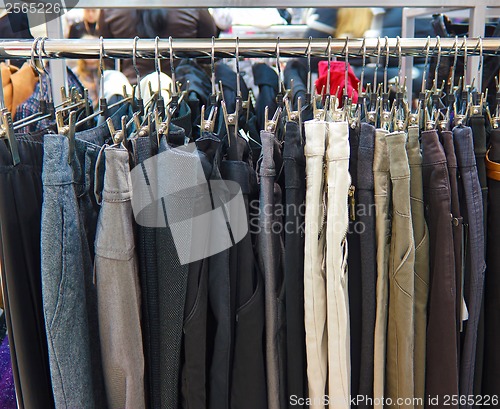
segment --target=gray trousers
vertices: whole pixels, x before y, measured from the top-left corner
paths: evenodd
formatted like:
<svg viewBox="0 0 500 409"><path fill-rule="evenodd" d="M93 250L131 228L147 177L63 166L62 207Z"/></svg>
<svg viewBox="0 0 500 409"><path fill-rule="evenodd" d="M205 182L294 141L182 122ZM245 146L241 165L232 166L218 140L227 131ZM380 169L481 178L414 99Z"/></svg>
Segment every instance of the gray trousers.
<svg viewBox="0 0 500 409"><path fill-rule="evenodd" d="M145 409L144 370L144 357L141 326L141 299L138 272L138 263L135 246L131 201L130 170L128 160L128 152L125 148L109 147L105 149L106 166L102 206L98 222L95 246L95 272L97 288L98 310L100 337L104 376L108 405L110 409L132 408Z"/></svg>

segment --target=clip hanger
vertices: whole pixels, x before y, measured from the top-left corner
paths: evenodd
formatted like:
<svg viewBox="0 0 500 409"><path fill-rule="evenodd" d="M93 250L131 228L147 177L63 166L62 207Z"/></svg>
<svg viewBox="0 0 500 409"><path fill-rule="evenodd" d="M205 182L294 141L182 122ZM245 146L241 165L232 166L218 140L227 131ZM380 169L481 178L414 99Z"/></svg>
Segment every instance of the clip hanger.
<svg viewBox="0 0 500 409"><path fill-rule="evenodd" d="M56 123L58 131L58 134L66 136L68 139L68 144L69 150L68 161L71 165L75 150L75 142L76 120L76 111L71 111L69 114L68 126L64 124L63 115L62 111L56 111Z"/></svg>
<svg viewBox="0 0 500 409"><path fill-rule="evenodd" d="M265 108L265 120L264 125L265 131L272 133L275 133L280 115L281 115L282 110L279 106L276 110L272 118L270 120L268 115L269 113L269 108L267 105Z"/></svg>
<svg viewBox="0 0 500 409"><path fill-rule="evenodd" d="M216 119L218 109L216 105L211 107L209 115L207 119L205 119L205 105L203 105L201 109L201 130L204 132L213 132L214 130Z"/></svg>

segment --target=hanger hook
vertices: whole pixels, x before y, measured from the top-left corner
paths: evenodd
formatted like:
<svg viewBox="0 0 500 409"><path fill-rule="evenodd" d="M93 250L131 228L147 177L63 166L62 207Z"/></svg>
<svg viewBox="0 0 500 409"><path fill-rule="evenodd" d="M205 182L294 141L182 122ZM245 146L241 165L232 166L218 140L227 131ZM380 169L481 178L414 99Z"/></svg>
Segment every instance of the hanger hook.
<svg viewBox="0 0 500 409"><path fill-rule="evenodd" d="M240 72L239 57L240 59L239 52L239 38L237 35L236 40L235 50L236 64L236 70L237 82L236 87L237 93L237 97L241 98L241 91L240 76Z"/></svg>
<svg viewBox="0 0 500 409"><path fill-rule="evenodd" d="M177 95L176 84L175 69L174 62L173 41L172 36L169 36L169 57L170 63L171 77L173 85L173 89L172 96L176 96Z"/></svg>
<svg viewBox="0 0 500 409"><path fill-rule="evenodd" d="M440 36L436 36L436 46L438 50L438 52L435 70L434 75L434 79L436 83L436 85L438 84L438 80L439 70L441 62L441 51L442 53L441 41Z"/></svg>
<svg viewBox="0 0 500 409"><path fill-rule="evenodd" d="M361 87L363 87L365 71L366 61L366 39L364 36L363 38L361 47L360 52L362 51L362 58L363 58L361 74L360 77L360 81Z"/></svg>
<svg viewBox="0 0 500 409"><path fill-rule="evenodd" d="M155 36L155 68L158 78L158 95L161 96L161 68L160 64L159 45L159 36ZM172 85L175 87L175 84Z"/></svg>
<svg viewBox="0 0 500 409"><path fill-rule="evenodd" d="M332 38L330 35L328 38L328 43L327 48L328 54L327 76L326 93L327 97L330 96L330 80L331 60L331 42Z"/></svg>
<svg viewBox="0 0 500 409"><path fill-rule="evenodd" d="M212 95L216 96L216 86L215 65L215 38L216 37L212 36L211 41L211 81Z"/></svg>
<svg viewBox="0 0 500 409"><path fill-rule="evenodd" d="M396 45L398 56L398 81L401 85L401 80L402 60L402 56L401 39L398 35L396 38Z"/></svg>
<svg viewBox="0 0 500 409"><path fill-rule="evenodd" d="M36 37L33 41L32 45L31 50L30 60L32 68L37 72L40 77L42 74L41 72L36 65L35 60L35 52L37 49L38 44L42 37Z"/></svg>
<svg viewBox="0 0 500 409"><path fill-rule="evenodd" d="M344 81L344 88L343 93L344 91L344 96L347 96L348 73L349 57L349 37L346 36L344 48L345 56L345 62Z"/></svg>
<svg viewBox="0 0 500 409"><path fill-rule="evenodd" d="M137 66L137 43L140 37L136 36L135 35L133 42L133 52L132 56L133 60L133 67L136 73L137 88L139 96L140 99L141 97L140 78L140 74L139 70Z"/></svg>
<svg viewBox="0 0 500 409"><path fill-rule="evenodd" d="M380 63L381 49L380 37L377 37L377 58L374 73L373 84L373 91L376 92L377 92L377 78L379 63Z"/></svg>
<svg viewBox="0 0 500 409"><path fill-rule="evenodd" d="M455 41L453 46L454 50L454 59L450 80L450 85L449 89L450 93L453 91L455 76L457 62L458 56L458 36L455 36Z"/></svg>
<svg viewBox="0 0 500 409"><path fill-rule="evenodd" d="M48 95L48 100L49 102L53 102L52 87L51 80L51 76L44 63L43 62L43 55L45 55L45 41L49 38L45 37L41 37L38 43L38 50L37 52L39 60L40 65L47 78Z"/></svg>
<svg viewBox="0 0 500 409"><path fill-rule="evenodd" d="M390 49L389 44L389 40L387 36L385 36L385 40L386 56L384 71L384 93L387 94L387 83L388 81L387 77L388 73L388 69L390 54L389 56Z"/></svg>
<svg viewBox="0 0 500 409"><path fill-rule="evenodd" d="M282 74L281 68L280 57L280 38L278 35L276 45L276 62L278 74L278 92L279 94L283 94Z"/></svg>
<svg viewBox="0 0 500 409"><path fill-rule="evenodd" d="M425 48L426 57L425 58L423 73L422 78L422 82L421 93L424 93L426 88L426 78L428 66L430 50L430 36L428 36Z"/></svg>
<svg viewBox="0 0 500 409"><path fill-rule="evenodd" d="M307 92L311 93L311 84L312 80L311 75L312 77L311 66L311 56L312 40L312 36L309 36L308 43L307 52L306 50L307 58L307 68L308 72L307 79Z"/></svg>
<svg viewBox="0 0 500 409"><path fill-rule="evenodd" d="M468 52L467 37L465 34L464 37L463 43L464 49L464 75L463 73L464 83L465 83L467 76L467 70L468 56Z"/></svg>
<svg viewBox="0 0 500 409"><path fill-rule="evenodd" d="M481 36L478 39L479 53L478 76L478 88L480 94L482 91L482 78L483 58L483 40Z"/></svg>
<svg viewBox="0 0 500 409"><path fill-rule="evenodd" d="M99 64L101 75L100 85L101 87L101 97L104 98L104 58L105 54L104 45L104 41L103 36L100 36L99 41L100 48L99 51Z"/></svg>

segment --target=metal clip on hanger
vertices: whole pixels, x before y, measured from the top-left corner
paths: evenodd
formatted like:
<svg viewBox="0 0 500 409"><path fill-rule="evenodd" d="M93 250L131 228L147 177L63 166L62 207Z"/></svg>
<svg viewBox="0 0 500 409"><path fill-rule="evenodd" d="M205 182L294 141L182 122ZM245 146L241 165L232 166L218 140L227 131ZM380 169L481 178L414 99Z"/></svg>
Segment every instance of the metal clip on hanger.
<svg viewBox="0 0 500 409"><path fill-rule="evenodd" d="M76 111L71 111L69 114L69 118L68 125L65 125L63 119L63 115L62 111L56 111L56 122L58 130L58 134L65 135L68 139L68 144L69 150L68 161L71 165L75 150L75 142L76 120Z"/></svg>
<svg viewBox="0 0 500 409"><path fill-rule="evenodd" d="M331 45L332 37L330 36L328 37L327 54L327 78L326 89L326 93L324 97L324 109L328 111L328 102L329 102L331 83L330 85L331 75L331 59L332 61ZM323 93L323 89L321 93L322 95Z"/></svg>
<svg viewBox="0 0 500 409"><path fill-rule="evenodd" d="M203 105L201 109L201 123L200 127L203 132L210 132L212 133L214 131L217 114L218 108L217 106L212 106L209 115L207 119L205 119L205 106Z"/></svg>
<svg viewBox="0 0 500 409"><path fill-rule="evenodd" d="M127 116L123 115L121 119L121 129L117 131L114 127L112 119L110 118L107 119L106 122L108 126L114 145L118 145L121 144L125 145L127 137Z"/></svg>
<svg viewBox="0 0 500 409"><path fill-rule="evenodd" d="M12 120L12 115L10 111L6 108L5 103L3 88L3 86L0 86L0 113L1 117L0 132L0 139L6 139L9 145L12 158L13 165L15 166L20 163L20 159L17 140L14 132ZM2 74L0 69L0 83L2 83Z"/></svg>
<svg viewBox="0 0 500 409"><path fill-rule="evenodd" d="M269 110L267 106L266 105L265 112L265 120L264 124L265 131L269 132L274 134L276 132L278 121L280 117L282 110L280 107L277 108L272 118L273 119L269 119Z"/></svg>
<svg viewBox="0 0 500 409"><path fill-rule="evenodd" d="M302 132L302 118L301 114L302 104L302 97L298 97L297 107L297 111L293 111L291 105L290 100L286 99L285 102L285 107L287 115L287 120L290 122L294 122L298 124L299 128L299 133L301 141L303 141Z"/></svg>

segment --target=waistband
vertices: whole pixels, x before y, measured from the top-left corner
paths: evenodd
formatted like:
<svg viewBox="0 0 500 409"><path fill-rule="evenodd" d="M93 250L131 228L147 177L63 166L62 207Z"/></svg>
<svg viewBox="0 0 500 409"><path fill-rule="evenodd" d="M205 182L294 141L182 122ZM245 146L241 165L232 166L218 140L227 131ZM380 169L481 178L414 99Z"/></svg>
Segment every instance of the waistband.
<svg viewBox="0 0 500 409"><path fill-rule="evenodd" d="M458 126L453 128L453 137L458 166L461 168L470 167L475 167L476 163L473 140L472 135L472 128L465 126Z"/></svg>
<svg viewBox="0 0 500 409"><path fill-rule="evenodd" d="M424 166L436 164L446 164L446 158L444 150L439 140L437 130L428 130L422 132L421 140L422 152L422 165Z"/></svg>
<svg viewBox="0 0 500 409"><path fill-rule="evenodd" d="M349 127L348 122L345 121L341 122L328 122L327 128L328 132L328 145L326 155L328 161L336 160L349 159L350 155L349 134Z"/></svg>
<svg viewBox="0 0 500 409"><path fill-rule="evenodd" d="M385 130L381 129L376 129L374 154L373 172L389 172L389 163L387 145L386 141L386 137L389 132Z"/></svg>
<svg viewBox="0 0 500 409"><path fill-rule="evenodd" d="M325 151L326 129L327 125L326 121L320 121L312 120L310 121L306 121L304 125L306 140L304 148L305 156L319 156L324 157Z"/></svg>
<svg viewBox="0 0 500 409"><path fill-rule="evenodd" d="M130 173L129 158L129 154L127 150L122 147L111 146L104 149L106 166L105 170L103 194L103 201L112 202L123 201L127 201L131 199Z"/></svg>

